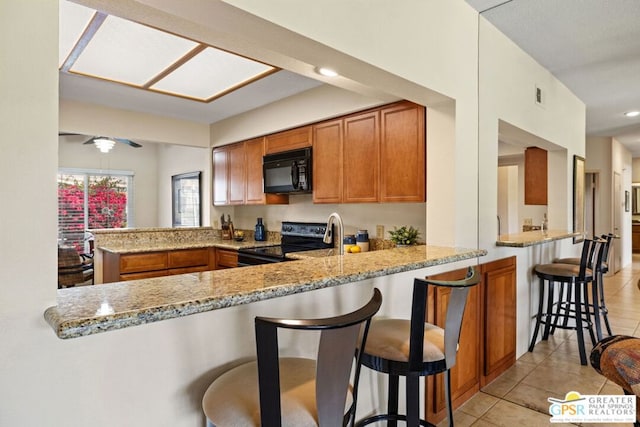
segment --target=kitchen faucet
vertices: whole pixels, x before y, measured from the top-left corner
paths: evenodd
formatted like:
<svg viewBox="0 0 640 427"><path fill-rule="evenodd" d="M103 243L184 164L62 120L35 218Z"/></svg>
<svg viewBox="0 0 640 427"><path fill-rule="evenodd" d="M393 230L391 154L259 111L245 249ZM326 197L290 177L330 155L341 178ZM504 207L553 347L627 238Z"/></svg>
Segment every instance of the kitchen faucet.
<svg viewBox="0 0 640 427"><path fill-rule="evenodd" d="M328 244L332 242L332 225L337 221L338 233L338 243L339 251L340 255L344 255L344 247L343 243L344 235L344 231L343 222L341 217L338 213L334 212L328 217L326 230L323 238L323 242ZM335 241L334 244L335 247Z"/></svg>

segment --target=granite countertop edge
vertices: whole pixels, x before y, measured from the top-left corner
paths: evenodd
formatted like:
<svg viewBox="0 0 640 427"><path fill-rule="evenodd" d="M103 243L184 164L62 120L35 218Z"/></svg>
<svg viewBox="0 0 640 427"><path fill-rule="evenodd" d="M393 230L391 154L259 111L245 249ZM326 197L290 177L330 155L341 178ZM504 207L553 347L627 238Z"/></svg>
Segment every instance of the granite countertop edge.
<svg viewBox="0 0 640 427"><path fill-rule="evenodd" d="M561 230L551 230L546 233L537 230L535 231L531 231L500 236L496 242L496 246L513 247L528 247L568 238L572 238L581 235L581 233Z"/></svg>
<svg viewBox="0 0 640 427"><path fill-rule="evenodd" d="M162 305L142 307L138 309L117 312L112 314L70 318L60 311L57 306L48 307L44 313L44 317L59 338L64 339L76 338L155 322L249 303L331 287L372 278L470 259L485 256L488 251L481 249L465 249L465 251L448 256L368 269L348 274L333 276L324 276L317 279L290 284L276 285L219 297L199 298ZM332 258L342 257L338 255ZM294 262L306 262L302 260Z"/></svg>
<svg viewBox="0 0 640 427"><path fill-rule="evenodd" d="M204 241L173 242L161 243L143 243L129 244L120 246L116 245L101 245L96 248L103 251L116 254L127 254L134 253L153 252L171 250L194 249L215 247L224 249L237 250L245 248L252 248L278 245L279 241L258 241L248 240L244 241L226 240L206 240Z"/></svg>

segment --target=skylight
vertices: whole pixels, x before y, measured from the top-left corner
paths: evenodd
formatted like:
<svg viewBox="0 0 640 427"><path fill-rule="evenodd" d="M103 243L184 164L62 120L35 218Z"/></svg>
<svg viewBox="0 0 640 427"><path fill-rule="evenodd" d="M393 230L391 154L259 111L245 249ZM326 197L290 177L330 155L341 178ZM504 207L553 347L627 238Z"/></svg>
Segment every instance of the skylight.
<svg viewBox="0 0 640 427"><path fill-rule="evenodd" d="M63 72L82 75L203 102L208 102L278 70L275 68L219 49L113 16L64 0L60 5L59 68Z"/></svg>

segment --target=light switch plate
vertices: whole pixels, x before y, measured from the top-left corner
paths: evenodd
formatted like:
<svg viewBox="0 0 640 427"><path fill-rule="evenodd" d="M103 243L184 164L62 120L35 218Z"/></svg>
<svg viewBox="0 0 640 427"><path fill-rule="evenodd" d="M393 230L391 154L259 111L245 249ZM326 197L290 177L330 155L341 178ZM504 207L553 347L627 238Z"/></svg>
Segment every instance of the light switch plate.
<svg viewBox="0 0 640 427"><path fill-rule="evenodd" d="M384 239L384 235L385 229L384 225L376 225L376 238L380 239Z"/></svg>

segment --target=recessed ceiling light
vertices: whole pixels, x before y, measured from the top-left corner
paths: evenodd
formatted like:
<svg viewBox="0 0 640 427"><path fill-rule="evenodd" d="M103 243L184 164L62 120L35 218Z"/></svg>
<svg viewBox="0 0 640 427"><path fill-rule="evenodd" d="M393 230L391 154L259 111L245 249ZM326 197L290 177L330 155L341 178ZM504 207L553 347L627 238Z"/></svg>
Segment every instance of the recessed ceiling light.
<svg viewBox="0 0 640 427"><path fill-rule="evenodd" d="M328 77L335 77L339 74L337 72L329 68L323 67L319 67L318 69L317 67L317 72L322 75Z"/></svg>
<svg viewBox="0 0 640 427"><path fill-rule="evenodd" d="M629 111L624 113L624 115L627 117L635 117L640 115L640 111Z"/></svg>

